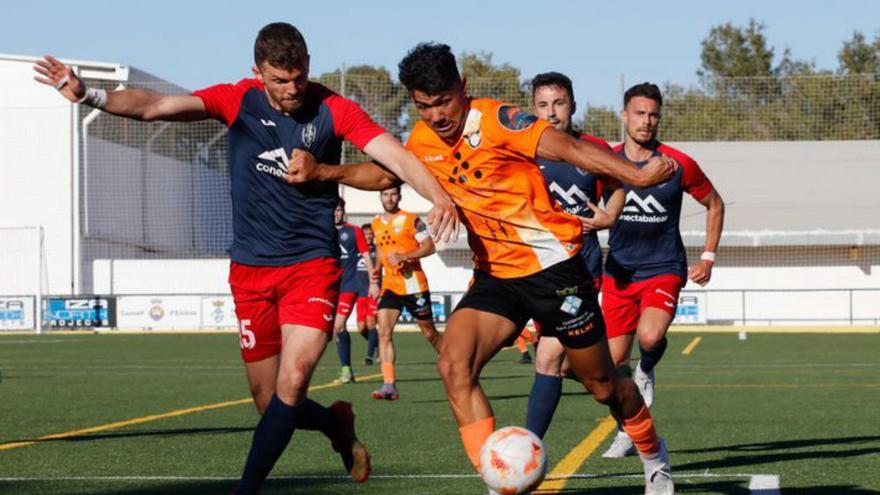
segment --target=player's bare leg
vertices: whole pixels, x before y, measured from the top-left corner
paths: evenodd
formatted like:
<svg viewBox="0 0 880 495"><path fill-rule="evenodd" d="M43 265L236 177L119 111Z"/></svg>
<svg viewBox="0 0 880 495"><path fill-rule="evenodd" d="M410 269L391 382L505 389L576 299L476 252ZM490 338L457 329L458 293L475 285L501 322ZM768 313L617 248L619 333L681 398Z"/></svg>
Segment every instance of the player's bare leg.
<svg viewBox="0 0 880 495"><path fill-rule="evenodd" d="M372 397L376 399L395 400L399 398L399 393L396 388L395 362L396 358L393 340L393 331L400 314L400 310L390 309L379 309L377 317L379 343L378 347L383 377L383 386L372 393Z"/></svg>
<svg viewBox="0 0 880 495"><path fill-rule="evenodd" d="M483 443L494 430L494 416L489 402L479 383L479 375L485 365L519 329L514 322L498 315L469 308L455 310L447 324L437 365L438 371L443 380L450 406L459 426L465 450L474 466L478 465L479 451Z"/></svg>
<svg viewBox="0 0 880 495"><path fill-rule="evenodd" d="M566 356L564 346L560 343L558 339L551 337L540 337L536 351L535 368L538 373L551 376L562 376L562 367Z"/></svg>
<svg viewBox="0 0 880 495"><path fill-rule="evenodd" d="M622 424L623 428L638 450L645 468L646 484L646 493L673 493L674 488L671 477L671 468L665 443L657 434L650 414L634 382L629 378L618 373L612 361L607 341L603 339L595 344L582 349L566 348L571 367L584 385L591 390L595 399L599 402L608 406L613 416Z"/></svg>
<svg viewBox="0 0 880 495"><path fill-rule="evenodd" d="M327 345L328 335L319 329L298 325L282 325L282 345L274 394L264 409L263 416L255 430L251 447L242 477L236 493L257 493L277 460L283 452L296 428L320 431L331 440L332 446L341 456L346 469L356 481L366 481L370 471L370 456L364 445L357 439L354 429L354 416L349 403L337 402L328 407L324 407L307 398L307 391L314 370ZM255 368L264 373L268 364L262 368L250 367L249 372Z"/></svg>
<svg viewBox="0 0 880 495"><path fill-rule="evenodd" d="M245 369L252 397L256 408L260 415L262 415L275 392L275 388L277 380L280 361L280 356L276 355L256 362L245 362Z"/></svg>
<svg viewBox="0 0 880 495"><path fill-rule="evenodd" d="M439 354L442 340L442 336L438 331L432 319L416 320L417 324L424 338L431 344L435 351Z"/></svg>

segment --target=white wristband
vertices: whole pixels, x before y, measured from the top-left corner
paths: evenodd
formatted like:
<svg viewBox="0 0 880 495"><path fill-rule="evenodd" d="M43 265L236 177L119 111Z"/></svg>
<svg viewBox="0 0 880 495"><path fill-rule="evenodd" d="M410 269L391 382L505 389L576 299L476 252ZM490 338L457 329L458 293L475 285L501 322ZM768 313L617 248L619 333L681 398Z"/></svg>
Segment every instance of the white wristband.
<svg viewBox="0 0 880 495"><path fill-rule="evenodd" d="M709 251L705 251L701 254L700 258L701 260L710 262L710 263L714 264L716 258L716 254L713 252Z"/></svg>
<svg viewBox="0 0 880 495"><path fill-rule="evenodd" d="M85 94L81 99L76 102L79 104L85 104L100 109L105 107L107 100L107 91L102 89L87 88Z"/></svg>

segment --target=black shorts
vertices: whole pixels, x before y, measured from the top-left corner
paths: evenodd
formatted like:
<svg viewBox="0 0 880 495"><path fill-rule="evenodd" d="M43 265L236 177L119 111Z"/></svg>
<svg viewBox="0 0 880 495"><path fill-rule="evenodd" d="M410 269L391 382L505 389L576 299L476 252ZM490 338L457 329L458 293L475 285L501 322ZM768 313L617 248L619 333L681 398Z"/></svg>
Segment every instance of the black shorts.
<svg viewBox="0 0 880 495"><path fill-rule="evenodd" d="M407 295L400 295L388 290L382 292L378 305L378 310L389 309L400 311L404 306L410 314L417 320L432 320L433 318L431 299L429 291Z"/></svg>
<svg viewBox="0 0 880 495"><path fill-rule="evenodd" d="M499 315L513 321L517 329L523 328L529 319L534 319L541 327L542 336L557 337L564 346L572 348L586 348L605 338L605 325L598 301L598 295L580 256L575 256L570 259L534 274L522 278L503 279L479 271L475 271L473 283L455 309L470 308Z"/></svg>

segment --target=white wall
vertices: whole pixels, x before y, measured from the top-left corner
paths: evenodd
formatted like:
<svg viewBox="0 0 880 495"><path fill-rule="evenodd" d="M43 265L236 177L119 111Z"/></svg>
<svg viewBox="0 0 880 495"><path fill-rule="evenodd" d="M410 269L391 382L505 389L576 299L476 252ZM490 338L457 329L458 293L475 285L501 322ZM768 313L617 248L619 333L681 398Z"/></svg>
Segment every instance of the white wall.
<svg viewBox="0 0 880 495"><path fill-rule="evenodd" d="M0 226L42 225L44 229L48 291L57 294L66 294L72 290L72 211L73 106L57 94L53 89L34 82L31 62L0 60ZM0 237L0 256L6 255L3 250L4 241ZM0 277L0 293L5 292L2 277Z"/></svg>

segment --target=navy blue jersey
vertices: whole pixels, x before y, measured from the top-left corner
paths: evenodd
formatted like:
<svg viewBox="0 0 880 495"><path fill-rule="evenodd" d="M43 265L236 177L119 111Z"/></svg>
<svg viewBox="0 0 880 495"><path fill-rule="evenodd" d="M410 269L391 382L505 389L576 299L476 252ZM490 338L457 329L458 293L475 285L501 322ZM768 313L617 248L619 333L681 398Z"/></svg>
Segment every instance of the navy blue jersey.
<svg viewBox="0 0 880 495"><path fill-rule="evenodd" d="M642 280L661 275L674 274L686 279L687 273L687 262L685 249L680 235L679 226L683 193L687 192L700 201L715 189L694 160L680 151L659 143L653 155L665 154L675 159L681 165L672 177L666 182L646 188L637 188L625 183L623 185L626 194L625 207L609 235L609 251L605 266L606 273L618 280ZM617 155L628 160L621 144L613 149ZM647 161L637 162L629 160L640 169Z"/></svg>
<svg viewBox="0 0 880 495"><path fill-rule="evenodd" d="M223 121L228 127L228 154L233 216L233 239L230 254L232 260L244 264L262 266L281 266L326 256L339 257L339 249L333 215L338 195L337 185L331 182L288 185L281 177L288 167L290 155L293 149L302 149L312 153L319 162L337 165L340 161L342 140L346 139L361 149L384 130L373 122L356 104L315 83L309 83L303 106L294 116L288 116L272 107L261 83L255 79L244 79L238 83L217 85L192 93L202 99L208 115Z"/></svg>
<svg viewBox="0 0 880 495"><path fill-rule="evenodd" d="M362 262L361 255L369 250L365 237L361 228L348 222L337 226L339 235L340 259L343 271L341 279L340 293L349 292L356 292L361 296L365 296L366 292L361 293L361 285L358 280L358 266Z"/></svg>
<svg viewBox="0 0 880 495"><path fill-rule="evenodd" d="M357 265L357 277L359 289L359 293L367 295L369 290L370 275L363 257L369 256L374 267L377 267L376 248L374 244L368 244L368 253L361 253Z"/></svg>
<svg viewBox="0 0 880 495"><path fill-rule="evenodd" d="M537 158L537 162L550 192L565 212L578 216L593 217L593 212L587 206L587 200L597 205L600 192L599 181L596 176L568 163ZM581 253L591 278L598 279L602 272L602 255L596 231L584 235ZM580 138L591 142L611 152L611 147L603 140L583 133Z"/></svg>

